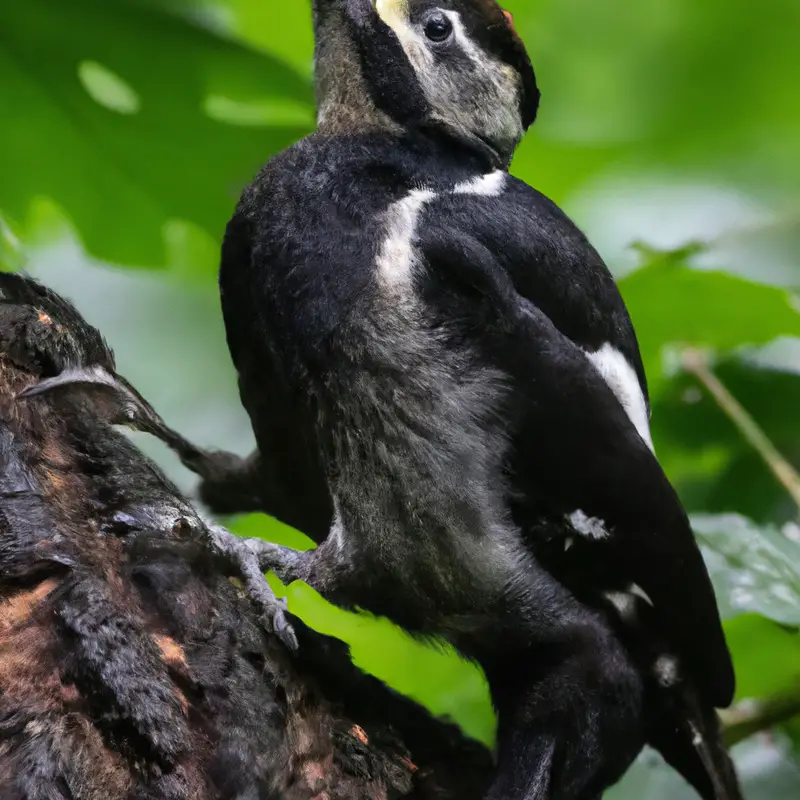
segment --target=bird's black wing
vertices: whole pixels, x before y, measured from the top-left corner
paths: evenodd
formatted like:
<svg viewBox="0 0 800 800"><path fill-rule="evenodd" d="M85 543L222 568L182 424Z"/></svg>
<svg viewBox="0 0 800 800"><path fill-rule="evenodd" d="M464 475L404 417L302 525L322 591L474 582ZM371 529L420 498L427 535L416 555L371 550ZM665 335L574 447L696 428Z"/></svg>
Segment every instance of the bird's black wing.
<svg viewBox="0 0 800 800"><path fill-rule="evenodd" d="M257 238L253 218L258 212L258 204L247 194L228 225L223 243L220 276L221 301L229 349L238 374L240 396L253 424L258 450L252 462L262 510L320 542L327 536L333 512L319 457L318 445L314 439L313 413L306 397L299 397L290 390L288 381L282 370L281 361L270 348L269 327L278 322L275 312L266 303L267 292L263 289L264 275L270 265L263 255L254 252L254 242Z"/></svg>
<svg viewBox="0 0 800 800"><path fill-rule="evenodd" d="M535 276L523 286L504 264L517 246L503 250L502 241L490 249L480 219L464 213L448 213L448 203L437 207L432 205L420 221L417 242L424 268L420 282L436 281L437 291L427 293L428 298L445 298L454 290L461 293L461 303L451 296L449 312L462 337L473 337L474 346L509 376L511 396L519 409L512 444L526 473L515 489L535 492L553 512L567 516L577 513L596 527L597 545L629 580L642 588L653 602L669 636L704 696L717 707L730 704L734 688L734 676L711 583L685 512L659 464L600 371L570 335L543 311L535 292L545 285L545 305L564 320L564 306L547 291L545 276ZM530 242L527 269L534 271L541 266L535 240ZM573 287L581 303L593 302L585 287ZM471 303L480 322L469 321ZM551 273L559 264L546 264Z"/></svg>
<svg viewBox="0 0 800 800"><path fill-rule="evenodd" d="M633 325L613 277L601 258L584 235L552 201L526 184L503 173L494 173L438 196L434 206L436 215L458 231L466 231L492 252L498 264L507 272L519 293L534 302L561 332L587 352L633 420L637 430L652 449L649 425L650 410L647 382Z"/></svg>

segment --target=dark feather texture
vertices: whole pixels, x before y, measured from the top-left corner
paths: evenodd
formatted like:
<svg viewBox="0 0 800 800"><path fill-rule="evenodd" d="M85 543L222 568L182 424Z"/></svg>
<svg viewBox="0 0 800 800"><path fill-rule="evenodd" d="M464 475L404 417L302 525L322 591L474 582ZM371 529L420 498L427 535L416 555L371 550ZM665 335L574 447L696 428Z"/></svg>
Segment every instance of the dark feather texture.
<svg viewBox="0 0 800 800"><path fill-rule="evenodd" d="M240 473L248 487L261 485L262 507L322 542L318 550L302 555L263 546L262 566L273 566L284 579L305 579L335 602L386 615L420 637L442 636L485 668L500 716L499 769L489 798L593 798L623 772L646 739L657 744L692 781L698 750L720 752L722 761L704 760L704 770L724 776L701 785L705 797L728 800L739 794L714 724L714 708L731 702L734 679L714 594L684 511L651 450L646 381L631 321L605 264L575 226L553 203L502 171L539 101L529 60L499 7L488 0L378 0L316 0L320 131L272 160L244 194L226 234L220 280L228 340L260 452ZM653 607L646 626L619 611L642 594ZM205 497L219 496L224 481L205 482ZM436 42L425 27L436 16Z"/></svg>

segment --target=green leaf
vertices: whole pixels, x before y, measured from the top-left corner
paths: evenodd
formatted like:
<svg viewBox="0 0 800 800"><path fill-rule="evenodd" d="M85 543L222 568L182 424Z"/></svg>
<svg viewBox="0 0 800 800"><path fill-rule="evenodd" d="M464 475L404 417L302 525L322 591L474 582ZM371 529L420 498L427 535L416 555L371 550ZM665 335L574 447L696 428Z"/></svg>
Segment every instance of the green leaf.
<svg viewBox="0 0 800 800"><path fill-rule="evenodd" d="M304 74L311 74L313 58L313 38L310 0L294 0L282 3L259 0L160 0L141 0L151 5L164 7L177 13L206 24L212 28L223 26L230 29L239 39L292 65Z"/></svg>
<svg viewBox="0 0 800 800"><path fill-rule="evenodd" d="M376 676L392 687L427 707L434 715L455 721L470 736L492 746L495 734L495 718L486 682L482 673L476 666L463 660L449 647L426 644L415 640L388 620L360 613L351 613L333 607L305 584L297 582L287 588L289 608L316 630L337 637L350 645L354 663L365 671Z"/></svg>
<svg viewBox="0 0 800 800"><path fill-rule="evenodd" d="M0 269L6 270L17 269L21 268L23 261L20 242L16 235L0 214Z"/></svg>
<svg viewBox="0 0 800 800"><path fill-rule="evenodd" d="M261 514L251 514L241 516L228 520L228 526L231 531L244 538L259 538L283 546L302 551L306 551L314 548L315 544L309 537L293 528L282 523L272 517Z"/></svg>
<svg viewBox="0 0 800 800"><path fill-rule="evenodd" d="M797 518L797 508L786 491L710 395L690 375L682 374L672 379L653 402L652 430L660 460L689 510L715 513L736 512L760 522L787 522ZM800 353L800 341L783 340L766 349L718 361L714 366L714 373L758 423L779 451L794 464L800 465L800 429L797 410L800 405L800 377L788 367L797 363ZM783 359L765 358L768 352L783 354Z"/></svg>
<svg viewBox="0 0 800 800"><path fill-rule="evenodd" d="M723 353L745 345L765 344L781 336L800 336L800 317L791 294L785 290L722 273L696 270L684 265L675 265L669 260L656 259L652 264L636 271L618 283L636 327L643 359L655 394L662 389L665 375L662 354L666 345L689 345L711 349Z"/></svg>
<svg viewBox="0 0 800 800"><path fill-rule="evenodd" d="M608 0L602 4L589 0L507 0L503 5L514 13L516 26L529 48L542 91L542 108L536 125L514 164L517 172L560 203L592 176L614 174L633 178L650 173L659 184L696 180L755 186L764 197L764 186L780 186L788 197L797 197L800 177L796 143L800 138L800 97L796 90L796 43L800 20L800 5L794 0L764 0L755 16L749 3L731 3L726 0L638 0Z"/></svg>
<svg viewBox="0 0 800 800"><path fill-rule="evenodd" d="M736 746L732 753L742 785L743 795L748 800L774 800L778 798L794 798L800 796L800 773L795 762L787 754L787 743L775 736L754 737ZM698 800L698 794L687 784L652 751L646 751L637 761L619 784L611 788L604 796L604 800Z"/></svg>
<svg viewBox="0 0 800 800"><path fill-rule="evenodd" d="M725 621L725 633L734 661L737 679L736 701L751 699L760 700L797 691L800 681L800 636L797 629L783 626L756 614L743 614Z"/></svg>
<svg viewBox="0 0 800 800"><path fill-rule="evenodd" d="M164 228L174 219L198 225L219 240L241 189L264 161L305 133L312 125L312 92L307 80L273 57L258 53L152 7L143 7L129 0L31 0L24 3L0 3L0 107L7 109L0 132L0 210L18 222L24 221L34 197L52 197L76 226L87 248L96 256L124 264L157 266L164 264Z"/></svg>
<svg viewBox="0 0 800 800"><path fill-rule="evenodd" d="M692 524L698 540L702 545L724 618L746 612L755 612L777 622L788 625L800 625L800 542L791 540L775 528L768 526L759 527L743 517L734 514L718 515L692 515Z"/></svg>

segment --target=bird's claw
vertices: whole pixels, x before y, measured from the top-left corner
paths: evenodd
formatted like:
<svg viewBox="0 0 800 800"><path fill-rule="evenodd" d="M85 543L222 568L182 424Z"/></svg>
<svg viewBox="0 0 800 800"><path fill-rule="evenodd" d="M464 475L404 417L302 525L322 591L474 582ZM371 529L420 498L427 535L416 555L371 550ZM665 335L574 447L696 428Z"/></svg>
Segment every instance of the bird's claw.
<svg viewBox="0 0 800 800"><path fill-rule="evenodd" d="M274 633L279 639L290 651L295 652L299 649L299 643L298 638L293 626L289 621L287 617L288 610L286 600L282 599L277 601L279 606L274 612L272 619L272 627Z"/></svg>
<svg viewBox="0 0 800 800"><path fill-rule="evenodd" d="M256 603L265 621L272 631L289 650L296 651L299 647L299 643L293 627L289 621L286 600L277 597L261 571L257 559L250 551L242 548L242 562L240 566L240 571L244 580L245 588L252 601Z"/></svg>
<svg viewBox="0 0 800 800"><path fill-rule="evenodd" d="M216 525L211 525L210 530L210 543L214 552L226 562L228 566L233 568L244 584L245 589L250 598L259 608L264 619L277 637L290 651L296 651L299 647L297 636L292 625L289 621L285 599L278 599L265 577L258 550L250 546L251 540L243 539Z"/></svg>

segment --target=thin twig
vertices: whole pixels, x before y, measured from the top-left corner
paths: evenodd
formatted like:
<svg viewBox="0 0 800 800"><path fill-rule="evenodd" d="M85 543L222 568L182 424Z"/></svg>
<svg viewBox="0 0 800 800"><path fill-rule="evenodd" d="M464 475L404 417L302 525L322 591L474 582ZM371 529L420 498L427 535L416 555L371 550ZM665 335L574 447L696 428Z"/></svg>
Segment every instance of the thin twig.
<svg viewBox="0 0 800 800"><path fill-rule="evenodd" d="M742 703L732 709L721 712L725 742L730 747L758 732L772 728L779 724L788 722L800 715L800 691L795 693L784 693L763 701Z"/></svg>
<svg viewBox="0 0 800 800"><path fill-rule="evenodd" d="M712 371L705 355L697 349L687 349L682 355L682 363L685 370L696 377L736 427L744 439L753 447L776 478L785 488L800 509L800 474L780 453L760 426ZM788 721L800 715L800 686L797 692L780 694L762 701L753 702L747 701L721 713L725 740L728 746L732 746L754 734Z"/></svg>
<svg viewBox="0 0 800 800"><path fill-rule="evenodd" d="M781 454L755 420L730 392L712 371L704 354L696 349L688 349L682 355L682 363L685 370L695 376L713 397L721 409L735 425L745 440L756 450L775 477L784 487L800 509L800 474Z"/></svg>

